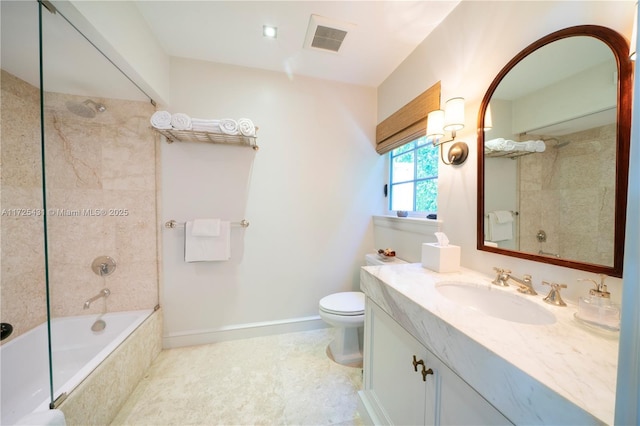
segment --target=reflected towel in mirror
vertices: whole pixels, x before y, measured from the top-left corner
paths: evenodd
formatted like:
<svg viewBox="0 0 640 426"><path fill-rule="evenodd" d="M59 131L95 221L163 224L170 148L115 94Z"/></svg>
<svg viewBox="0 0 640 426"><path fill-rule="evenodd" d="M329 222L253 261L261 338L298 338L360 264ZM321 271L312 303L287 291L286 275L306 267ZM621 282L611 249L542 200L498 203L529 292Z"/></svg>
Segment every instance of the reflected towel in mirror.
<svg viewBox="0 0 640 426"><path fill-rule="evenodd" d="M500 241L511 240L513 237L513 214L508 211L497 211L488 213L488 220L485 238L486 240L495 242Z"/></svg>

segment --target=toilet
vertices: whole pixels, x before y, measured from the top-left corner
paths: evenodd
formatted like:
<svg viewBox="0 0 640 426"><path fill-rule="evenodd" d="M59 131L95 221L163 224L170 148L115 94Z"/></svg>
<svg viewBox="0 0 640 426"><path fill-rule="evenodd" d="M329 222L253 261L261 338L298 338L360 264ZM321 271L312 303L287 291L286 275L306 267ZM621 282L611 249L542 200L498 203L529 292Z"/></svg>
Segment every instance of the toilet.
<svg viewBox="0 0 640 426"><path fill-rule="evenodd" d="M365 293L357 292L342 292L331 294L322 298L319 303L319 314L324 321L337 329L335 338L327 348L327 355L336 362L343 365L358 367L362 367L363 330L365 315ZM376 254L367 254L365 258L367 266L380 265L401 264L406 262L395 257L388 260L383 260Z"/></svg>

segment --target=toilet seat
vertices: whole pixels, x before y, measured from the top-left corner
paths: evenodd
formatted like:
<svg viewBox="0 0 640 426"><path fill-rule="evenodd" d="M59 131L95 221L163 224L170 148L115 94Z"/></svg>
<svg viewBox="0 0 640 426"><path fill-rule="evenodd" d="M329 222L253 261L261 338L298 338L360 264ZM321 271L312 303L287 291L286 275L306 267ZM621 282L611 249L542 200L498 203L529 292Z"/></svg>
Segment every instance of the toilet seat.
<svg viewBox="0 0 640 426"><path fill-rule="evenodd" d="M320 300L319 305L320 310L330 314L342 316L356 316L364 314L365 306L365 297L363 292L341 292L326 296Z"/></svg>

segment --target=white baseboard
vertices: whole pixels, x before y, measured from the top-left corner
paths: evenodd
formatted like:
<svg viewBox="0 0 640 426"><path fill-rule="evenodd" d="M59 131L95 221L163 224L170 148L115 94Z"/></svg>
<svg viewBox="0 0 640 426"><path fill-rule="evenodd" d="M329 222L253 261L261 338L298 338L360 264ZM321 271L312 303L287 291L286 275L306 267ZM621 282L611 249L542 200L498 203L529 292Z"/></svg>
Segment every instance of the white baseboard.
<svg viewBox="0 0 640 426"><path fill-rule="evenodd" d="M282 320L240 324L227 326L215 329L191 330L177 333L173 333L163 336L163 348L165 349L205 344L256 337L311 330L330 327L318 316L305 317Z"/></svg>

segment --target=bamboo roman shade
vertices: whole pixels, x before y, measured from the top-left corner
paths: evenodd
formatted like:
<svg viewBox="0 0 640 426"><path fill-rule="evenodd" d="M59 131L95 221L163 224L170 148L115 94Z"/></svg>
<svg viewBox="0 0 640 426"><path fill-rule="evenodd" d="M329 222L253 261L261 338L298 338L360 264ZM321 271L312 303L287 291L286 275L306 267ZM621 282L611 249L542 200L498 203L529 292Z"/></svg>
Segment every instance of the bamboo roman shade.
<svg viewBox="0 0 640 426"><path fill-rule="evenodd" d="M380 154L384 154L410 141L426 134L427 116L429 112L440 108L440 81L432 86L379 124L376 128L376 151Z"/></svg>

